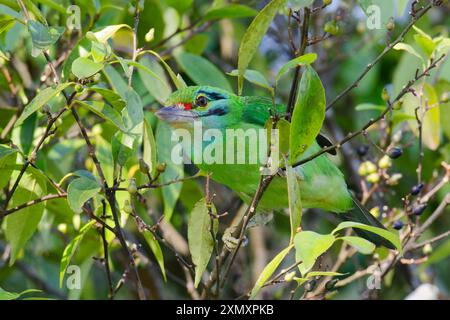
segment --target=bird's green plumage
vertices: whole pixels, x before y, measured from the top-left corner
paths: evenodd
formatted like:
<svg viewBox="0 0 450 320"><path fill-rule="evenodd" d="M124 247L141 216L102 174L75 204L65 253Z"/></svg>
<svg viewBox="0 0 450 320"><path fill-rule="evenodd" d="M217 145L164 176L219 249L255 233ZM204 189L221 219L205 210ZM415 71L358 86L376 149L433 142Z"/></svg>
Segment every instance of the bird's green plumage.
<svg viewBox="0 0 450 320"><path fill-rule="evenodd" d="M233 189L246 203L250 202L258 187L260 176L260 169L265 162L250 164L248 160L242 164L232 164L208 163L204 161L197 161L195 151L203 152L212 146L216 146L216 150L221 150L226 154L227 129L241 130L241 135L248 129L263 129L272 112L282 114L286 111L284 106L279 104L274 107L272 100L260 97L238 96L222 89L206 86L191 86L173 93L169 98L165 106L156 113L158 117L170 123L173 128L185 128L193 135L195 121L200 121L203 129L213 129L225 138L221 146L218 139L200 143L197 147L191 147L186 150L193 161L203 172L212 174L212 179ZM349 192L342 173L325 153L294 169L299 181L302 206L306 208L318 208L342 214L342 218L381 228L385 227L369 213ZM277 174L272 181L263 196L257 209L266 211L288 207L288 195L286 178ZM354 230L362 237L378 245L394 248L390 242L371 232L360 230ZM306 157L320 150L320 146L315 142L303 154L300 159ZM250 155L247 142L244 152L247 160ZM264 142L267 146L267 136L263 136ZM234 156L238 155L235 148Z"/></svg>
<svg viewBox="0 0 450 320"><path fill-rule="evenodd" d="M238 96L220 89L206 86L190 87L173 93L169 98L166 104L168 106L184 104L191 104L195 106L190 110L180 112L189 112L197 120L201 121L203 129L217 129L221 131L226 141L225 129L241 129L246 130L250 128L263 129L270 116L270 112L275 112L271 99L260 97ZM333 162L324 154L296 169L300 182L301 196L303 207L308 208L314 207L336 212L345 212L352 208L353 202L345 182L343 175ZM195 163L202 171L212 173L212 179L233 189L245 202L249 202L257 188L259 180L261 163L255 164L207 164L203 163ZM272 182L262 198L259 208L264 209L273 209L286 208L288 204L286 179L278 175ZM163 116L164 110L159 116L168 121L175 128L184 128L193 131L192 119L187 117L180 119L170 119ZM208 105L204 107L195 107L196 100L199 95L207 96L208 100ZM319 146L315 143L302 155L305 157L319 150ZM278 104L275 111L283 115L285 109L284 105ZM203 116L216 110L220 110L217 115ZM203 144L203 149L208 144Z"/></svg>

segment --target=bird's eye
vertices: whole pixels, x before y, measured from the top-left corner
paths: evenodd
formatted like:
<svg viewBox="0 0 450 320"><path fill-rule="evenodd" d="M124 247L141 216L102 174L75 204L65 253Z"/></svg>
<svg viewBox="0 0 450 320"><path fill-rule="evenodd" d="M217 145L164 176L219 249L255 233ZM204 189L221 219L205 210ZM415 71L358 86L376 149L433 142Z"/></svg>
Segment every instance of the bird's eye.
<svg viewBox="0 0 450 320"><path fill-rule="evenodd" d="M197 97L195 101L196 106L200 107L204 107L208 104L208 100L205 96L201 95Z"/></svg>

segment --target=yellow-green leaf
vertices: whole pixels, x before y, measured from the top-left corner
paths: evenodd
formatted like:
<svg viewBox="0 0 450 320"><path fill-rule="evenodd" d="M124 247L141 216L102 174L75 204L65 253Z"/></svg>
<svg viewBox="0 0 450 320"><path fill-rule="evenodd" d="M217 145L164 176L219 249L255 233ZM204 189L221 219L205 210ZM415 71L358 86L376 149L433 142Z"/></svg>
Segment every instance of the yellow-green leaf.
<svg viewBox="0 0 450 320"><path fill-rule="evenodd" d="M156 172L157 160L156 144L151 125L148 123L147 119L144 119L144 124L143 147L143 159L149 167L149 171L152 176L153 177Z"/></svg>
<svg viewBox="0 0 450 320"><path fill-rule="evenodd" d="M277 83L280 78L287 72L292 68L293 68L300 65L300 66L312 64L317 58L317 54L315 53L308 53L303 55L302 55L291 60L284 64L279 70L276 76L276 78L275 82Z"/></svg>
<svg viewBox="0 0 450 320"><path fill-rule="evenodd" d="M325 96L325 91L321 81L317 73L311 66L307 65L299 84L298 95L292 117L290 133L290 164L294 164L297 160L308 148L312 144L319 133L325 118L325 107L326 103Z"/></svg>
<svg viewBox="0 0 450 320"><path fill-rule="evenodd" d="M21 125L25 119L26 119L32 114L37 111L50 101L50 100L56 96L66 88L73 83L69 83L65 83L58 85L55 87L50 87L46 88L38 93L35 97L24 109L21 115L18 119L15 124L16 127Z"/></svg>
<svg viewBox="0 0 450 320"><path fill-rule="evenodd" d="M64 249L60 264L59 283L60 287L62 287L62 283L64 278L65 273L75 252L80 244L84 236L91 227L95 224L95 220L91 220L91 221L84 225L80 230L77 236L70 241L68 245Z"/></svg>
<svg viewBox="0 0 450 320"><path fill-rule="evenodd" d="M336 234L336 232L346 228L359 228L376 234L382 237L392 243L401 254L402 252L402 248L399 236L387 230L376 227L371 226L356 222L348 221L339 224L332 232L332 234Z"/></svg>
<svg viewBox="0 0 450 320"><path fill-rule="evenodd" d="M302 275L304 275L313 267L315 263L317 258L324 253L334 244L335 238L332 234L327 234L323 235L312 231L303 231L295 235L294 241L296 253L296 262L303 262L299 265L299 269Z"/></svg>
<svg viewBox="0 0 450 320"><path fill-rule="evenodd" d="M83 176L70 182L67 191L67 200L70 208L75 212L80 212L83 205L86 201L95 196L99 192L101 188L99 184L95 179L89 178Z"/></svg>
<svg viewBox="0 0 450 320"><path fill-rule="evenodd" d="M165 282L166 281L167 281L165 268L164 261L163 253L159 244L159 243L154 237L151 233L147 232L144 233L144 238L145 238L157 261L162 273Z"/></svg>
<svg viewBox="0 0 450 320"><path fill-rule="evenodd" d="M297 234L297 231L301 224L302 212L302 205L301 201L300 192L301 192L297 174L296 175L295 169L288 165L286 167L287 184L290 220L291 232L290 243L293 243L295 235Z"/></svg>
<svg viewBox="0 0 450 320"><path fill-rule="evenodd" d="M5 233L6 239L11 246L10 266L14 263L20 252L25 246L36 230L44 211L45 203L42 202L35 205L26 207L10 215L5 218ZM23 176L11 200L10 207L15 207L46 195L46 180L32 170L28 170Z"/></svg>
<svg viewBox="0 0 450 320"><path fill-rule="evenodd" d="M263 8L253 20L247 29L241 41L238 54L238 70L239 74L238 79L238 93L241 94L243 86L244 73L257 50L264 35L267 31L276 13L280 9L286 4L286 0L272 0Z"/></svg>
<svg viewBox="0 0 450 320"><path fill-rule="evenodd" d="M196 84L203 85L208 85L221 88L229 91L233 91L228 81L225 77L223 73L213 64L206 59L200 56L185 52L175 56L177 61L180 66L186 73Z"/></svg>
<svg viewBox="0 0 450 320"><path fill-rule="evenodd" d="M290 246L286 248L276 255L265 267L258 278L251 292L249 299L251 300L255 299L256 296L266 282L272 275L290 251L294 245L290 245Z"/></svg>
<svg viewBox="0 0 450 320"><path fill-rule="evenodd" d="M338 240L342 240L348 243L360 252L360 253L365 254L371 254L375 250L376 246L371 242L363 238L352 236L343 236L345 237L340 237L336 239Z"/></svg>
<svg viewBox="0 0 450 320"><path fill-rule="evenodd" d="M195 264L195 279L194 284L196 288L201 280L201 278L208 264L214 248L214 240L211 233L211 218L208 211L208 207L205 198L202 198L194 207L190 215L188 225L188 240L189 248L193 263ZM212 228L213 233L216 234L218 227L217 219L214 219L214 224ZM213 206L211 209L213 213L215 213L215 209Z"/></svg>

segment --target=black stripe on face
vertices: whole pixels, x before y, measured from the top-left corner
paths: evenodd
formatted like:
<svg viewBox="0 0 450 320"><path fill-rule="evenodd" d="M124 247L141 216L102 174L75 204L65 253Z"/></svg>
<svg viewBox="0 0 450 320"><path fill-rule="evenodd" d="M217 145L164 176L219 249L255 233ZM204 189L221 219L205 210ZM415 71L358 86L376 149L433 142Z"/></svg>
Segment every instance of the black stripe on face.
<svg viewBox="0 0 450 320"><path fill-rule="evenodd" d="M204 117L216 115L217 116L222 116L227 114L228 113L228 109L226 107L222 107L220 106L213 109L208 110L206 113L198 115L200 116L198 117Z"/></svg>
<svg viewBox="0 0 450 320"><path fill-rule="evenodd" d="M213 101L225 99L227 98L226 96L220 93L214 92L198 91L197 95L198 94L203 94L209 99L207 100Z"/></svg>

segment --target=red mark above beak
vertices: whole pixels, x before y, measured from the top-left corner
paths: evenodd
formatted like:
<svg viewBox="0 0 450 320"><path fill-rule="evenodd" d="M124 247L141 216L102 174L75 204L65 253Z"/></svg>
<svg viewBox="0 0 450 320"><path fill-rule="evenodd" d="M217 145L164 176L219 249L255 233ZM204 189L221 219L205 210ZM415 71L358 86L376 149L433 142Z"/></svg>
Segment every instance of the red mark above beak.
<svg viewBox="0 0 450 320"><path fill-rule="evenodd" d="M191 110L192 108L192 104L190 103L183 103L184 107L184 110Z"/></svg>

